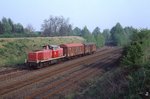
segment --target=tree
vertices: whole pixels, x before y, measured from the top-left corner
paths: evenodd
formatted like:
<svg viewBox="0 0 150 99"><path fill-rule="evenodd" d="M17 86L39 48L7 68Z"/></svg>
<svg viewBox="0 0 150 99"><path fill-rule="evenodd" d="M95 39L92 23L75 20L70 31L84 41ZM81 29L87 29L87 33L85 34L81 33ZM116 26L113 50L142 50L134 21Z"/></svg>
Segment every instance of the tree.
<svg viewBox="0 0 150 99"><path fill-rule="evenodd" d="M101 28L97 27L93 30L92 35L94 35L96 42L97 47L99 47L104 46L105 42L105 38L103 36L100 31L100 29Z"/></svg>
<svg viewBox="0 0 150 99"><path fill-rule="evenodd" d="M92 33L94 36L95 37L99 34L101 33L100 30L99 26L98 28L97 26L93 31Z"/></svg>
<svg viewBox="0 0 150 99"><path fill-rule="evenodd" d="M23 33L24 31L24 30L23 26L19 23L15 24L14 25L14 32L19 33Z"/></svg>
<svg viewBox="0 0 150 99"><path fill-rule="evenodd" d="M103 33L104 39L105 37L105 42L109 41L110 39L110 30L108 29L104 29L102 35Z"/></svg>
<svg viewBox="0 0 150 99"><path fill-rule="evenodd" d="M121 25L122 24L118 23L111 29L110 34L111 32L111 40L113 41L115 45L122 46L126 45L128 41L127 40L127 36L124 31L124 30Z"/></svg>
<svg viewBox="0 0 150 99"><path fill-rule="evenodd" d="M3 34L4 33L4 29L2 24L0 20L0 34Z"/></svg>
<svg viewBox="0 0 150 99"><path fill-rule="evenodd" d="M88 29L87 30L87 26L86 26L82 29L81 33L82 31L82 37L86 37L86 36L90 35L90 33Z"/></svg>
<svg viewBox="0 0 150 99"><path fill-rule="evenodd" d="M28 24L26 28L25 27L25 31L29 33L33 33L35 30L31 24Z"/></svg>
<svg viewBox="0 0 150 99"><path fill-rule="evenodd" d="M11 33L12 29L12 27L8 20L4 17L2 19L2 23L4 30L5 33Z"/></svg>
<svg viewBox="0 0 150 99"><path fill-rule="evenodd" d="M137 30L132 27L126 27L125 26L124 31L126 34L128 39L131 40L132 35L135 33L137 33Z"/></svg>
<svg viewBox="0 0 150 99"><path fill-rule="evenodd" d="M60 36L68 36L73 35L72 26L70 25L66 26L68 25L62 25L60 28L60 29L57 35Z"/></svg>
<svg viewBox="0 0 150 99"><path fill-rule="evenodd" d="M96 43L97 47L101 47L105 45L105 38L104 37L101 33L97 35L96 38Z"/></svg>
<svg viewBox="0 0 150 99"><path fill-rule="evenodd" d="M48 36L57 36L72 35L70 34L72 31L72 26L73 25L69 24L69 19L65 19L64 17L60 16L61 17L57 16L56 17L50 16L49 19L44 20L44 24L42 24L42 27L43 35Z"/></svg>
<svg viewBox="0 0 150 99"><path fill-rule="evenodd" d="M82 33L81 32L82 30L80 28L76 27L73 29L73 34L77 36L81 36Z"/></svg>
<svg viewBox="0 0 150 99"><path fill-rule="evenodd" d="M132 35L131 43L127 46L125 51L122 63L130 67L136 67L149 62L150 60L150 52L149 54L150 46L150 30L142 30L138 32L137 32Z"/></svg>
<svg viewBox="0 0 150 99"><path fill-rule="evenodd" d="M12 29L11 32L16 32L14 30L14 26L13 21L9 18L8 17L8 22Z"/></svg>
<svg viewBox="0 0 150 99"><path fill-rule="evenodd" d="M81 36L86 39L87 42L96 42L95 38L94 37L90 32L86 26L82 29L81 34L82 32Z"/></svg>
<svg viewBox="0 0 150 99"><path fill-rule="evenodd" d="M9 17L8 19L6 18L4 16L0 22L0 34L9 33L24 33L24 29L23 25L19 23L15 24L13 22Z"/></svg>

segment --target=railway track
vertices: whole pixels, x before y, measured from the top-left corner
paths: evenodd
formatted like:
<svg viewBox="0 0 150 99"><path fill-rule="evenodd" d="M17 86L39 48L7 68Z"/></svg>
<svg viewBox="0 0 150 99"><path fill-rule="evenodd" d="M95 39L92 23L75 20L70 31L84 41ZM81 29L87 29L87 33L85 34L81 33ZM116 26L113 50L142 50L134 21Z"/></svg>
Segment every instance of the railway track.
<svg viewBox="0 0 150 99"><path fill-rule="evenodd" d="M9 73L15 72L19 69L8 69L10 70L6 70L0 71L0 75L8 74Z"/></svg>
<svg viewBox="0 0 150 99"><path fill-rule="evenodd" d="M73 73L67 77L58 81L52 83L48 86L47 86L44 88L38 89L38 91L31 93L32 94L28 97L25 98L27 99L40 98L38 97L36 96L38 96L46 94L46 90L47 91L48 91L47 93L51 93L43 97L40 97L41 98L47 98L55 94L59 94L58 93L63 91L64 89L68 89L68 87L69 87L73 84L88 77L92 75L97 74L97 72L101 71L101 69L99 69L111 62L112 64L112 60L107 61L109 60L106 58L104 58L103 62L107 62L107 64L105 63L101 64L101 66L98 66L98 62L97 64L93 64L93 66L91 66L91 65L86 68L83 69L77 72ZM110 57L114 57L118 58L120 56L118 55L114 55L116 56L112 56Z"/></svg>
<svg viewBox="0 0 150 99"><path fill-rule="evenodd" d="M45 79L52 77L50 76L58 75L60 73L67 72L72 69L76 68L77 70L75 71L73 72L75 73L82 70L83 68L83 65L86 70L86 68L90 68L91 67L87 67L91 65L91 63L95 61L97 57L98 59L102 59L102 57L106 55L107 56L108 54L108 56L114 53L115 54L116 52L117 54L120 49L112 49L108 51L104 51L103 53L98 54L98 53L94 55L91 58L91 56L82 60L83 61L79 61L78 63L69 64L68 66L65 66L65 68L63 67L56 70L48 71L50 72L45 72L41 74L39 74L33 75L33 78L31 75L31 79L30 77L27 79L19 81L13 81L13 83L8 83L6 86L4 83L4 86L0 86L0 90L3 90L1 91L0 91L0 95L5 97L6 96L13 92L15 92L15 91L27 86L31 86L31 85L44 80ZM82 68L80 68L77 69L78 66L81 67L82 67ZM86 61L86 65L85 63ZM100 57L101 55L101 58ZM82 72L83 74L83 71Z"/></svg>
<svg viewBox="0 0 150 99"><path fill-rule="evenodd" d="M18 70L16 71L2 75L0 75L0 80L1 82L9 79L13 79L14 78L25 74L31 72L28 70Z"/></svg>

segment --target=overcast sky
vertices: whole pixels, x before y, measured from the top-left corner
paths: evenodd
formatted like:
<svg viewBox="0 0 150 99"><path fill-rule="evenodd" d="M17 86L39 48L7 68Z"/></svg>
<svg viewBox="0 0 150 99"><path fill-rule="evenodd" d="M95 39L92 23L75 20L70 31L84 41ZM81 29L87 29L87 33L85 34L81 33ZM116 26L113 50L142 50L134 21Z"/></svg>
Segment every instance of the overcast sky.
<svg viewBox="0 0 150 99"><path fill-rule="evenodd" d="M40 30L44 19L48 19L50 15L57 16L63 16L70 19L70 23L74 26L73 27L77 26L81 28L82 28L86 25L91 31L97 26L101 28L101 30L102 30L106 28L112 29L110 28L115 25L119 21L123 27L126 26L132 26L136 28L150 28L150 0L0 0L0 19L3 17L11 18L15 23L19 23L18 22L22 24L26 27L28 24L32 24L33 26L36 30Z"/></svg>

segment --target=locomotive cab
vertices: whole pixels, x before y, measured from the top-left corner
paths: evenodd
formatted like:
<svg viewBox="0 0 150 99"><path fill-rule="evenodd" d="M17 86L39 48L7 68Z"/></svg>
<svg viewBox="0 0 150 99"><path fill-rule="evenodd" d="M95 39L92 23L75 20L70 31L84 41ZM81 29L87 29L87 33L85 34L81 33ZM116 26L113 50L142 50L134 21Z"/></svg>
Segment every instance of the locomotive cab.
<svg viewBox="0 0 150 99"><path fill-rule="evenodd" d="M49 45L49 49L53 50L52 51L52 58L62 57L63 55L63 49L59 47L61 46L55 45Z"/></svg>

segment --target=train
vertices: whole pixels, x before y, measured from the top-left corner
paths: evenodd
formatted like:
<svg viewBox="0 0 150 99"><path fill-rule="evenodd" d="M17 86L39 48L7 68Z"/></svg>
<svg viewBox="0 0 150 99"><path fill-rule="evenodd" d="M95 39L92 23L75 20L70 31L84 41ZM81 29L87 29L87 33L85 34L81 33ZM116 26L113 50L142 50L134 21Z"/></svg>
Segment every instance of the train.
<svg viewBox="0 0 150 99"><path fill-rule="evenodd" d="M67 44L53 45L44 45L42 49L40 50L33 51L28 53L26 63L27 66L31 68L41 68L47 65L51 65L50 64L59 62L59 61L71 59L75 57L78 57L87 55L92 54L96 52L96 44L92 43L71 43Z"/></svg>

